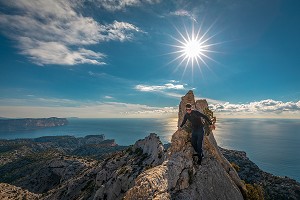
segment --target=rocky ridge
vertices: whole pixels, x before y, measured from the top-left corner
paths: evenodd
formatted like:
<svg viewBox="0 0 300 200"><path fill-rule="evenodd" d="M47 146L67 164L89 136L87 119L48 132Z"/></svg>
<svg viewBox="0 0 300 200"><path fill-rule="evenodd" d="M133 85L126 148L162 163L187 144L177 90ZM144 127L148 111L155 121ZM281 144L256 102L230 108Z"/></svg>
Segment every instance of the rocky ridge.
<svg viewBox="0 0 300 200"><path fill-rule="evenodd" d="M83 173L70 179L59 187L48 192L41 199L100 199L115 200L122 199L127 191L134 185L136 177L144 171L162 163L164 159L164 149L162 144L156 134L150 134L149 136L142 140L137 141L134 145L123 151L115 153L104 161L93 167L88 169Z"/></svg>
<svg viewBox="0 0 300 200"><path fill-rule="evenodd" d="M102 160L111 155L111 153L125 149L126 147L116 145L115 140L105 140L104 135L89 135L82 138L76 138L72 136L50 136L31 139L0 140L0 182L4 182L18 186L28 190L31 192L39 194L45 193L63 183L67 180L80 175L83 172L94 167Z"/></svg>
<svg viewBox="0 0 300 200"><path fill-rule="evenodd" d="M125 194L125 200L136 199L220 199L243 199L242 193L246 193L246 188L244 184L240 179L236 171L220 152L212 132L207 136L205 136L204 151L205 149L205 158L201 166L195 164L193 157L194 151L190 142L190 133L184 130L178 130L172 135L171 146L167 152L166 159L162 164L148 170L139 175L135 181L135 185ZM191 103L195 109L204 110L202 109L208 106L206 100L199 100L196 102L192 91L189 91L181 100L179 107L178 125L180 124L183 118L186 103Z"/></svg>

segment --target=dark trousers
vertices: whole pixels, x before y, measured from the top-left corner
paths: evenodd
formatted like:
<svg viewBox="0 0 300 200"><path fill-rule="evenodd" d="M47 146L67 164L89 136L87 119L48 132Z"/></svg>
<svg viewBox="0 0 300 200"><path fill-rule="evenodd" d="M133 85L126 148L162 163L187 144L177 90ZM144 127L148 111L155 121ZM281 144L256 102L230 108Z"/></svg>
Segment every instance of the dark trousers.
<svg viewBox="0 0 300 200"><path fill-rule="evenodd" d="M202 151L202 146L204 134L204 130L203 127L198 127L200 128L193 129L192 132L191 142L194 149L197 153L199 158L201 159L202 157L203 149Z"/></svg>

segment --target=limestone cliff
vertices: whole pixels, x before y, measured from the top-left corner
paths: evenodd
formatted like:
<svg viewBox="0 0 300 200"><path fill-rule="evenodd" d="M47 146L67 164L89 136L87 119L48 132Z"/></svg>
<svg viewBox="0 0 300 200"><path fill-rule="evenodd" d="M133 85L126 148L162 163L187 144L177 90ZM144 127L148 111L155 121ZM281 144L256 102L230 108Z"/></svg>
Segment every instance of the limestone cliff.
<svg viewBox="0 0 300 200"><path fill-rule="evenodd" d="M216 141L212 132L204 138L204 151L205 157L201 165L197 165L193 158L194 151L191 145L190 138L191 138L190 133L184 130L178 130L172 135L171 146L167 153L167 158L162 164L148 170L139 175L135 181L135 185L126 193L125 198L127 200L144 199L196 199L228 199L232 200L237 199L243 199L242 193L246 192L246 187L240 179L236 171L219 151ZM189 91L181 100L179 107L178 120L178 125L182 122L185 111L185 107L186 103L191 103L193 108L201 111L208 106L206 100L201 100L195 101L193 92Z"/></svg>

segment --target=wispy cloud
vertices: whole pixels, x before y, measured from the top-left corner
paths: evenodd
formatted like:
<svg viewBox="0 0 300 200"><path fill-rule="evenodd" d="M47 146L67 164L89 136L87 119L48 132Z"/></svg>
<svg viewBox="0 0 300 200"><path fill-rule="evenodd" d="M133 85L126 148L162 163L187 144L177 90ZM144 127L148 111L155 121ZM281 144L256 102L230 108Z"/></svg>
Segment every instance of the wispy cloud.
<svg viewBox="0 0 300 200"><path fill-rule="evenodd" d="M179 84L179 81L173 80L171 80L164 84L158 85L153 85L139 84L134 87L135 90L142 92L147 92L156 93L161 95L170 97L175 98L181 98L185 93L188 89L184 86L187 86L183 84Z"/></svg>
<svg viewBox="0 0 300 200"><path fill-rule="evenodd" d="M153 4L158 3L161 1L159 0L96 0L97 4L109 11L113 11L125 9L127 7L140 6L146 4Z"/></svg>
<svg viewBox="0 0 300 200"><path fill-rule="evenodd" d="M34 95L26 95L27 98L0 98L0 105L5 106L20 106L22 105L26 107L27 106L40 106L59 107L71 107L78 106L83 104L83 102L78 101L69 99L57 98L35 97L37 96Z"/></svg>
<svg viewBox="0 0 300 200"><path fill-rule="evenodd" d="M175 85L172 83L167 83L163 85L144 85L140 84L135 86L135 89L140 91L147 92L152 92L163 91L172 89L173 90L185 90L184 85L179 84Z"/></svg>
<svg viewBox="0 0 300 200"><path fill-rule="evenodd" d="M35 63L39 65L49 64L72 65L83 63L102 65L104 63L105 54L86 49L86 46L112 40L121 42L133 39L135 32L144 32L134 25L126 22L113 21L111 24L101 24L90 17L85 17L80 14L78 10L80 1L64 1L58 0L48 1L38 0L34 1L20 0L14 1L1 1L0 5L11 11L10 14L0 13L0 18L1 32L5 34L17 42L17 46L20 50L20 53L26 56Z"/></svg>
<svg viewBox="0 0 300 200"><path fill-rule="evenodd" d="M191 20L196 21L195 16L188 11L183 9L179 9L181 10L177 10L173 12L170 12L169 15L177 16L186 17L190 18Z"/></svg>
<svg viewBox="0 0 300 200"><path fill-rule="evenodd" d="M249 115L247 116L256 115L263 115L261 116L269 115L276 116L281 116L285 114L292 114L296 115L300 118L300 101L296 102L286 102L278 101L270 99L266 99L268 100L264 100L252 102L245 104L233 104L228 102L224 103L220 103L212 104L209 106L213 109L212 110L218 113L223 114L232 115L232 118L235 114L240 115Z"/></svg>
<svg viewBox="0 0 300 200"><path fill-rule="evenodd" d="M105 99L114 99L114 97L110 96L104 96Z"/></svg>
<svg viewBox="0 0 300 200"><path fill-rule="evenodd" d="M176 117L178 110L177 106L162 107L156 106L150 106L146 105L112 101L114 97L110 96L103 97L108 101L88 101L52 98L38 98L34 96L28 99L0 99L0 109L1 117L8 117L13 118L20 117L48 117L52 116L65 117L70 117L72 116L89 118L90 117L100 118L145 117ZM271 99L247 103L248 104L233 104L228 102L224 103L216 100L207 99L210 107L214 112L216 117L253 117L257 117L300 118L300 101L296 102L288 102L276 101Z"/></svg>
<svg viewBox="0 0 300 200"><path fill-rule="evenodd" d="M57 99L35 98L29 99L0 99L0 109L1 117L15 118L36 117L49 117L53 116L64 117L71 117L73 116L87 118L93 117L98 118L106 118L149 117L160 117L168 115L169 116L175 116L177 112L177 108L173 107L154 107L146 105L140 104L136 104L120 102L115 102L111 101L107 102L93 101L94 102L86 101L77 101L65 99ZM110 100L111 100L110 96L105 96Z"/></svg>

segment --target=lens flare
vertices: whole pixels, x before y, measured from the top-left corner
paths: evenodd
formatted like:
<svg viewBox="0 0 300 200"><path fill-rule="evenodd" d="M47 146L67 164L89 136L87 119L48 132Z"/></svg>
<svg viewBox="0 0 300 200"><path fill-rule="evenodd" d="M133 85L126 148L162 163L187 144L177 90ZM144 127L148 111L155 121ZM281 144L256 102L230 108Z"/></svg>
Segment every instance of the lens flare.
<svg viewBox="0 0 300 200"><path fill-rule="evenodd" d="M189 33L185 27L185 34L181 32L176 28L177 32L179 33L180 37L179 39L172 36L171 37L179 44L175 45L169 45L178 49L168 54L177 54L177 57L170 62L169 64L177 60L181 60L177 66L176 71L185 62L184 69L184 74L188 67L191 67L193 72L196 65L202 73L201 67L206 66L209 70L210 68L207 61L210 60L219 63L211 58L209 54L214 53L220 53L214 50L213 51L213 46L220 44L221 43L211 43L212 38L214 38L217 34L212 35L208 36L213 24L204 32L200 27L196 33L193 24L192 29Z"/></svg>

